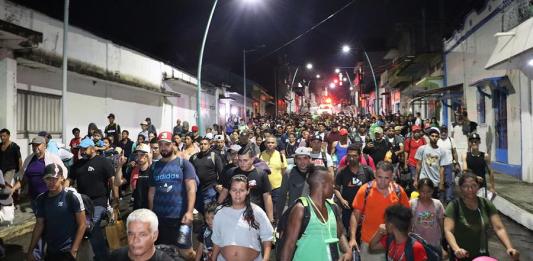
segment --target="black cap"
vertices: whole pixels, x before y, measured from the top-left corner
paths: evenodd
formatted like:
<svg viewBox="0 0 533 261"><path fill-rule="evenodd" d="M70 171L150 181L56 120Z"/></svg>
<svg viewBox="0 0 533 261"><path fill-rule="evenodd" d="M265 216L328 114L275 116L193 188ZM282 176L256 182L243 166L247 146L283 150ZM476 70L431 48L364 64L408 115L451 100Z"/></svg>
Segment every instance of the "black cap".
<svg viewBox="0 0 533 261"><path fill-rule="evenodd" d="M447 131L448 129L447 125L441 125L440 127L441 133L443 131Z"/></svg>
<svg viewBox="0 0 533 261"><path fill-rule="evenodd" d="M151 120L148 116L145 120L146 121L151 122Z"/></svg>
<svg viewBox="0 0 533 261"><path fill-rule="evenodd" d="M310 142L314 140L317 140L322 141L322 137L319 135L310 135L308 139Z"/></svg>
<svg viewBox="0 0 533 261"><path fill-rule="evenodd" d="M107 116L108 120L110 118L115 118L115 115L112 113L111 113Z"/></svg>
<svg viewBox="0 0 533 261"><path fill-rule="evenodd" d="M475 133L471 133L468 138L469 142L471 140L479 140L481 139L479 134Z"/></svg>
<svg viewBox="0 0 533 261"><path fill-rule="evenodd" d="M56 178L63 175L63 172L62 167L57 164L53 163L48 165L47 165L44 170L44 176L43 178L51 177Z"/></svg>

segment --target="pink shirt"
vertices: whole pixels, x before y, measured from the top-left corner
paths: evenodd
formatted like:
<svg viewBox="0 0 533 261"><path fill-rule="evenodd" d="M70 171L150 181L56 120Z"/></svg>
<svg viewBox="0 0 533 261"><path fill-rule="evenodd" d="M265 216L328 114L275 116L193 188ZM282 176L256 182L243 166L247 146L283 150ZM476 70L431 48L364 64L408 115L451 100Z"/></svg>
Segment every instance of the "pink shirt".
<svg viewBox="0 0 533 261"><path fill-rule="evenodd" d="M441 202L436 199L432 199L433 203L428 206L423 205L418 199L413 199L409 202L413 213L412 230L414 233L418 234L427 241L430 245L435 246L440 248L442 236L442 224L444 217L444 208Z"/></svg>

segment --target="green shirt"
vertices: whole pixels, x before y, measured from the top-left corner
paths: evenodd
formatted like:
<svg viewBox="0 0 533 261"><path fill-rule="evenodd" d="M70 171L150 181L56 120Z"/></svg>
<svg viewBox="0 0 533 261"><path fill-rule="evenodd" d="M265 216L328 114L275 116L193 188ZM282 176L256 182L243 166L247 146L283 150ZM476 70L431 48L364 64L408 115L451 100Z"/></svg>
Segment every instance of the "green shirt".
<svg viewBox="0 0 533 261"><path fill-rule="evenodd" d="M329 256L329 247L325 241L329 239L337 239L337 224L334 212L330 204L326 203L326 207L328 212L327 222L323 223L314 210L311 199L307 197L308 206L303 205L310 208L310 219L305 231L297 242L296 245L296 249L293 260L296 261L300 260L304 261L313 260L332 260ZM340 257L340 253L337 242L337 252Z"/></svg>
<svg viewBox="0 0 533 261"><path fill-rule="evenodd" d="M464 249L469 252L469 258L463 260L470 260L478 256L488 255L488 233L487 231L490 227L490 217L493 215L498 214L497 210L491 202L483 198L478 198L478 209L472 210L466 207L462 199L450 202L447 207L445 212L445 216L453 219L455 224L453 233L459 247ZM482 248L486 250L485 254L480 253ZM459 211L456 211L457 204L459 201Z"/></svg>

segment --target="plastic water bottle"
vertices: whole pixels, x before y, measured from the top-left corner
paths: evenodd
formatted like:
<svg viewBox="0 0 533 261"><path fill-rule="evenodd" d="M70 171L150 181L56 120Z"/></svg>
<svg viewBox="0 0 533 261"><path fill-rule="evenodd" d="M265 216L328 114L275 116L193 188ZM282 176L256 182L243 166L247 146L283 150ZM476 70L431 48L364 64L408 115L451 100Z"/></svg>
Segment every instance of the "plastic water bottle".
<svg viewBox="0 0 533 261"><path fill-rule="evenodd" d="M190 238L191 229L190 226L184 224L182 225L181 225L179 229L178 240L178 244L185 245L188 243L188 239Z"/></svg>

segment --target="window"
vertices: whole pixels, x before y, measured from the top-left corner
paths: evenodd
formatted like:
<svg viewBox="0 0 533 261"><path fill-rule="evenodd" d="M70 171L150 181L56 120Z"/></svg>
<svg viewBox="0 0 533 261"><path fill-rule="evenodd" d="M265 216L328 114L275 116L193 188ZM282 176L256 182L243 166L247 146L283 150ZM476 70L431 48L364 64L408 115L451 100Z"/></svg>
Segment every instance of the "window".
<svg viewBox="0 0 533 261"><path fill-rule="evenodd" d="M22 90L17 90L17 132L24 135L24 137L29 137L29 134L35 134L41 131L46 131L52 134L59 134L62 132L61 105L61 96L33 92Z"/></svg>
<svg viewBox="0 0 533 261"><path fill-rule="evenodd" d="M486 123L486 116L485 99L485 95L478 91L477 94L477 102L478 116L478 120L480 124L482 124Z"/></svg>

